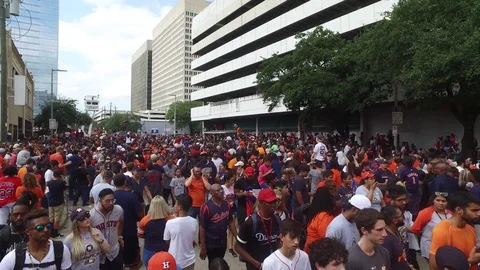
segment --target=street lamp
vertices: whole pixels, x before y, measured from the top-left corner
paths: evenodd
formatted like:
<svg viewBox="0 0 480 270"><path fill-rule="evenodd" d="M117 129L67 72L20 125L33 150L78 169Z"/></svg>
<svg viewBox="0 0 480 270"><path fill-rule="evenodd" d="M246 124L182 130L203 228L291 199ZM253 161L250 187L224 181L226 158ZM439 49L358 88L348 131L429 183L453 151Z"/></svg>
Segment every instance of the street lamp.
<svg viewBox="0 0 480 270"><path fill-rule="evenodd" d="M54 72L67 72L67 70L57 69L51 69L51 102L50 106L51 112L50 119L55 119L54 118L53 107L54 98L53 91L53 87L54 83L53 80L53 76ZM53 127L51 130L51 135L53 139L53 129L54 131ZM57 79L57 84L58 82L58 77ZM51 120L48 122L50 123Z"/></svg>
<svg viewBox="0 0 480 270"><path fill-rule="evenodd" d="M174 136L176 136L176 119L177 115L176 108L177 110L176 98L176 94L171 94L168 96L174 96Z"/></svg>

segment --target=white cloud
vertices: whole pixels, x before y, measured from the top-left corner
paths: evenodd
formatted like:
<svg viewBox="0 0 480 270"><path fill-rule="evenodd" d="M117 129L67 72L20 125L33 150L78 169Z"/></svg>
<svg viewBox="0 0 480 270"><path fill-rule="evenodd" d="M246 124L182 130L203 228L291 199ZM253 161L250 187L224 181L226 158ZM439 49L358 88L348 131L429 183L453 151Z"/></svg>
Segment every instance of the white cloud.
<svg viewBox="0 0 480 270"><path fill-rule="evenodd" d="M59 94L76 99L80 101L80 108L83 108L83 99L85 95L100 95L101 105L109 107L109 103L113 102L119 109L130 109L130 77L131 57L144 41L152 38L152 30L169 11L172 7L166 6L146 9L129 5L122 0L83 0L93 6L92 12L74 21L60 21L60 32L59 36L60 56L59 68L68 70L68 73L59 73Z"/></svg>

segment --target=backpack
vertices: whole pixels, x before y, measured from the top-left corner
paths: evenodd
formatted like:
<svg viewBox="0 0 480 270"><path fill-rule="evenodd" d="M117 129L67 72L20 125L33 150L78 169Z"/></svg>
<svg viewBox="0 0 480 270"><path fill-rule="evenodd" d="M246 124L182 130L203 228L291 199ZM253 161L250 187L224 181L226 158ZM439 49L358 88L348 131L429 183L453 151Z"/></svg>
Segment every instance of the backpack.
<svg viewBox="0 0 480 270"><path fill-rule="evenodd" d="M0 231L0 259L1 261L6 254L6 250L7 250L10 239L11 233L11 229L9 225L7 223Z"/></svg>
<svg viewBox="0 0 480 270"><path fill-rule="evenodd" d="M252 218L252 222L253 226L252 235L254 236L257 234L258 230L258 224L259 216L257 212L255 212L249 216ZM274 216L278 227L281 223L281 220L279 216L274 214L273 216ZM239 259L242 262L247 262L244 258L240 256Z"/></svg>
<svg viewBox="0 0 480 270"><path fill-rule="evenodd" d="M14 270L21 270L24 268L26 253L26 245L27 244L23 243L22 244L18 244L15 248L15 263ZM54 266L55 264L57 270L61 270L61 266L63 258L63 254L64 250L63 242L59 241L52 241L53 243L54 259ZM40 266L41 268L49 266L50 265L43 265L46 263L41 263Z"/></svg>

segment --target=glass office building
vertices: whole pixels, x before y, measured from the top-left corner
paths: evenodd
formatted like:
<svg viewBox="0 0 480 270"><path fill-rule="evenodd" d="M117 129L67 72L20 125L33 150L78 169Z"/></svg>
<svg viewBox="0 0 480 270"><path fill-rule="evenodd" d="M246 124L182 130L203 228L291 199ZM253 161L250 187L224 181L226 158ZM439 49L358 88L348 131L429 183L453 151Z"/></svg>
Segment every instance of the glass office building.
<svg viewBox="0 0 480 270"><path fill-rule="evenodd" d="M11 16L9 21L8 28L12 30L12 37L15 43L35 81L35 91L34 116L40 113L42 107L50 97L51 85L51 69L58 69L58 47L59 25L59 0L23 0L20 9L20 16L16 17ZM57 85L54 83L53 90L55 98L57 94ZM58 73L54 72L54 82Z"/></svg>

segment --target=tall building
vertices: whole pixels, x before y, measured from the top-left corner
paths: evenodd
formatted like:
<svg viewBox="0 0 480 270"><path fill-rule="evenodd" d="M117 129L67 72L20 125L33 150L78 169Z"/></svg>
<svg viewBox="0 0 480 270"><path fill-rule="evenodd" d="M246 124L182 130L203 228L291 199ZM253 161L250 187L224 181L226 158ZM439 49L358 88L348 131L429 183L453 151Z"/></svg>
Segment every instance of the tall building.
<svg viewBox="0 0 480 270"><path fill-rule="evenodd" d="M59 24L59 0L23 0L20 9L20 17L12 18L9 26L12 30L13 39L35 81L35 92L34 115L39 114L43 105L50 98L52 69L58 69L58 46ZM55 83L53 88L55 98L57 94L57 86ZM58 72L54 72L55 80Z"/></svg>
<svg viewBox="0 0 480 270"><path fill-rule="evenodd" d="M203 101L205 105L191 110L192 121L203 121L204 130L233 130L233 125L238 124L245 131L251 132L274 131L298 131L298 114L290 112L281 104L268 113L268 104L264 104L262 97L257 92L256 75L259 67L264 59L270 58L274 53L287 54L295 49L295 33L312 30L319 25L342 34L347 37L352 37L358 33L360 29L381 19L384 12L391 10L396 0L301 0L295 1L283 0L261 1L216 0L194 18L192 30L193 43L192 53L200 56L192 62L193 71L203 71L192 78L192 85L204 88L191 94L191 100Z"/></svg>
<svg viewBox="0 0 480 270"><path fill-rule="evenodd" d="M131 76L131 111L150 110L152 107L152 40L147 40L135 53L132 57Z"/></svg>
<svg viewBox="0 0 480 270"><path fill-rule="evenodd" d="M153 30L152 55L152 109L164 111L176 99L177 101L190 100L190 94L200 88L191 85L191 77L200 72L191 70L191 63L195 57L191 54L192 38L192 20L196 15L211 3L203 0L180 0L179 2Z"/></svg>

